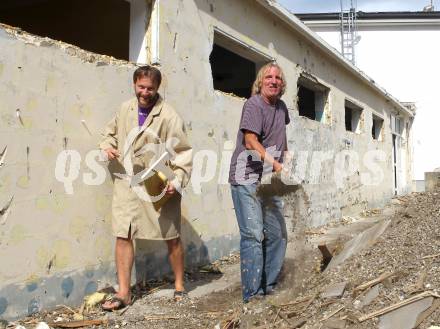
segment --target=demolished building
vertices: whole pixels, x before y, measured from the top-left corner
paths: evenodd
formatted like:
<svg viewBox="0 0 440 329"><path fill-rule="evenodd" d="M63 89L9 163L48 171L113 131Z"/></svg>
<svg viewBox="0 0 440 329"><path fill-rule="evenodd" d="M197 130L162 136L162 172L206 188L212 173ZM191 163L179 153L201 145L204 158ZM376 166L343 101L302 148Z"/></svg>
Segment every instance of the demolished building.
<svg viewBox="0 0 440 329"><path fill-rule="evenodd" d="M414 162L413 167L414 182L413 191L424 191L424 177L426 172L431 172L440 165L440 154L431 151L436 147L436 141L439 137L436 127L440 115L437 109L436 88L436 80L440 73L439 65L435 65L440 54L436 41L440 35L440 11L365 12L359 11L356 15L356 31L357 39L356 50L357 66L372 75L376 81L400 99L416 102L418 115L413 127ZM296 14L305 24L336 49L340 49L341 29L340 13L314 13L312 14ZM408 83L408 81L416 82L421 81L420 85Z"/></svg>
<svg viewBox="0 0 440 329"><path fill-rule="evenodd" d="M397 193L409 192L412 179L411 128L415 113L398 101L321 39L294 16L275 2L263 0L211 0L169 1L117 0L82 2L84 6L67 11L84 19L80 33L48 18L32 24L31 16L21 21L15 20L21 12L46 14L66 11L63 4L49 0L5 1L0 7L0 31L0 237L0 318L12 319L60 304L75 305L87 294L115 283L112 237L110 232L112 183L104 164L99 161L96 149L100 131L117 109L120 103L132 95L131 77L135 64L123 60L159 65L165 76L160 91L166 100L174 106L186 123L190 140L194 148L195 176L183 197L182 220L187 266L195 266L227 255L238 247L239 236L227 180L227 174L243 105L259 67L274 60L285 70L287 89L283 98L289 108L288 147L293 153L292 171L301 185L296 195L297 206L293 213L286 213L291 229L299 219L309 226L317 226L351 212L382 205ZM169 272L163 248L155 241L139 241L136 245L137 253L135 277L139 281L161 276ZM402 143L393 143L395 132L392 128L397 117L402 121ZM405 171L397 189L396 173L399 169ZM398 169L396 160L397 153L405 155ZM97 28L101 24L108 24L111 32ZM83 49L54 39L71 42Z"/></svg>

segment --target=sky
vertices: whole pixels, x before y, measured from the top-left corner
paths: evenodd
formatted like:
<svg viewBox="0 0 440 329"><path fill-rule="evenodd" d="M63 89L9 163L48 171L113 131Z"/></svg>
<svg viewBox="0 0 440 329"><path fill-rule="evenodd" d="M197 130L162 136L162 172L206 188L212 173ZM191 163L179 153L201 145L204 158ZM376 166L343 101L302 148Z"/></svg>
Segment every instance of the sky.
<svg viewBox="0 0 440 329"><path fill-rule="evenodd" d="M353 0L353 2L357 2L357 10L366 12L377 11L422 11L423 7L430 4L430 0ZM294 13L331 12L336 12L340 11L340 0L277 0L280 4ZM440 0L433 0L433 3L435 10L440 10ZM346 9L350 8L350 4L351 0L342 0Z"/></svg>

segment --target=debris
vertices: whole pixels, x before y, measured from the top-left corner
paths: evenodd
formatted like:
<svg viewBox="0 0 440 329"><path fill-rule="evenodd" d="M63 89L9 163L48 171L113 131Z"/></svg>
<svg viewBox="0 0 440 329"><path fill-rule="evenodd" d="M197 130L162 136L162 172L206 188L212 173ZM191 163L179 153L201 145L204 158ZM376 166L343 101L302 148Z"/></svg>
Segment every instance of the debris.
<svg viewBox="0 0 440 329"><path fill-rule="evenodd" d="M0 154L0 167L2 167L4 165L7 152L8 148L6 145L3 150Z"/></svg>
<svg viewBox="0 0 440 329"><path fill-rule="evenodd" d="M304 234L309 235L320 235L325 234L325 231L322 229L308 229L310 230L306 230L305 229Z"/></svg>
<svg viewBox="0 0 440 329"><path fill-rule="evenodd" d="M148 291L148 292L146 293L151 294L169 285L167 284L169 283L165 283L163 284L162 284L156 287L149 290Z"/></svg>
<svg viewBox="0 0 440 329"><path fill-rule="evenodd" d="M332 259L333 258L333 254L332 253L326 244L320 244L322 245L318 245L318 249L319 249L323 257L321 267L321 271L324 271Z"/></svg>
<svg viewBox="0 0 440 329"><path fill-rule="evenodd" d="M316 294L312 296L302 310L302 312L305 312L314 301L317 298L318 294Z"/></svg>
<svg viewBox="0 0 440 329"><path fill-rule="evenodd" d="M440 299L435 299L432 305L426 310L422 313L420 314L414 327L415 329L433 313L440 307ZM438 328L440 329L440 327L436 327L434 328ZM435 327L430 327L433 328Z"/></svg>
<svg viewBox="0 0 440 329"><path fill-rule="evenodd" d="M157 315L152 315L150 316L145 316L145 320L155 321L158 320L176 320L180 318L176 316Z"/></svg>
<svg viewBox="0 0 440 329"><path fill-rule="evenodd" d="M431 291L427 291L422 293L402 301L395 304L373 312L367 315L360 317L359 320L361 322L390 312L397 309L415 302L424 299L428 297L433 297L440 298L440 296L439 296L435 294Z"/></svg>
<svg viewBox="0 0 440 329"><path fill-rule="evenodd" d="M403 329L413 329L415 325L418 315L430 307L433 301L433 297L429 297L412 303L388 313L380 317L379 329L392 329L396 328Z"/></svg>
<svg viewBox="0 0 440 329"><path fill-rule="evenodd" d="M297 320L292 323L291 324L291 328L300 328L306 324L307 322L308 321L304 318L301 318Z"/></svg>
<svg viewBox="0 0 440 329"><path fill-rule="evenodd" d="M100 292L96 292L92 294L85 297L84 300L85 306L85 310L88 311L95 307L97 305L103 302L107 295L108 294Z"/></svg>
<svg viewBox="0 0 440 329"><path fill-rule="evenodd" d="M275 322L277 319L281 310L281 308L279 308L272 322L272 323L276 323Z"/></svg>
<svg viewBox="0 0 440 329"><path fill-rule="evenodd" d="M65 305L57 305L57 308L63 308L67 310L68 311L73 314L74 313L76 312L71 308Z"/></svg>
<svg viewBox="0 0 440 329"><path fill-rule="evenodd" d="M50 328L47 323L43 322L39 322L36 326L35 329L50 329Z"/></svg>
<svg viewBox="0 0 440 329"><path fill-rule="evenodd" d="M372 280L362 284L354 288L353 292L355 293L361 291L363 291L373 286L378 284L391 277L396 275L396 273L386 272L385 272L375 279Z"/></svg>
<svg viewBox="0 0 440 329"><path fill-rule="evenodd" d="M346 328L346 320L338 319L328 319L324 324L324 328L331 329L342 329Z"/></svg>
<svg viewBox="0 0 440 329"><path fill-rule="evenodd" d="M309 300L314 300L315 296L316 295L308 297L302 299L291 302L278 305L273 305L276 307L282 307L291 306L307 302L311 301Z"/></svg>
<svg viewBox="0 0 440 329"><path fill-rule="evenodd" d="M422 259L426 259L440 257L440 252L439 254L435 254L422 257Z"/></svg>
<svg viewBox="0 0 440 329"><path fill-rule="evenodd" d="M221 328L224 329L231 329L238 328L240 322L239 313L238 311L234 313L233 316L228 319L223 321L222 324ZM281 313L280 316L281 318Z"/></svg>
<svg viewBox="0 0 440 329"><path fill-rule="evenodd" d="M417 293L423 291L424 291L424 284L427 276L427 272L425 271L423 271L420 275L416 283L411 287L410 286L409 293L412 294Z"/></svg>
<svg viewBox="0 0 440 329"><path fill-rule="evenodd" d="M4 320L5 319L0 319L0 329L6 329L8 325L8 321Z"/></svg>
<svg viewBox="0 0 440 329"><path fill-rule="evenodd" d="M342 306L338 308L337 309L326 316L320 321L325 321L329 319L341 311L346 307L344 306Z"/></svg>
<svg viewBox="0 0 440 329"><path fill-rule="evenodd" d="M199 270L200 273L206 273L217 274L221 274L223 273L220 269L216 264L207 264L209 265L202 266Z"/></svg>
<svg viewBox="0 0 440 329"><path fill-rule="evenodd" d="M358 221L359 221L359 219L351 216L345 215L347 216L343 216L342 219L344 222L349 223L354 223Z"/></svg>
<svg viewBox="0 0 440 329"><path fill-rule="evenodd" d="M364 293L361 297L360 295L357 300L353 303L355 307L355 308L360 309L364 307L369 305L374 299L378 297L379 293L379 284L377 284Z"/></svg>
<svg viewBox="0 0 440 329"><path fill-rule="evenodd" d="M89 326L107 325L109 320L105 319L97 319L95 320L88 320L72 321L47 323L50 327L69 328L77 328Z"/></svg>
<svg viewBox="0 0 440 329"><path fill-rule="evenodd" d="M286 316L284 316L280 311L279 316L279 317L285 321L291 328L293 324L288 320Z"/></svg>
<svg viewBox="0 0 440 329"><path fill-rule="evenodd" d="M391 200L391 204L397 205L401 205L402 203L402 201L397 198L395 198Z"/></svg>
<svg viewBox="0 0 440 329"><path fill-rule="evenodd" d="M73 320L78 321L84 320L84 315L81 313L74 313L73 316Z"/></svg>
<svg viewBox="0 0 440 329"><path fill-rule="evenodd" d="M334 268L342 263L353 255L358 253L362 250L374 244L376 241L388 227L391 222L390 220L386 220L379 223L361 233L350 241L346 243L343 250L336 256L332 260L329 264L326 270L329 270Z"/></svg>
<svg viewBox="0 0 440 329"><path fill-rule="evenodd" d="M321 294L321 298L340 298L343 294L345 290L347 283L348 282L343 282L335 284L334 284L330 286Z"/></svg>

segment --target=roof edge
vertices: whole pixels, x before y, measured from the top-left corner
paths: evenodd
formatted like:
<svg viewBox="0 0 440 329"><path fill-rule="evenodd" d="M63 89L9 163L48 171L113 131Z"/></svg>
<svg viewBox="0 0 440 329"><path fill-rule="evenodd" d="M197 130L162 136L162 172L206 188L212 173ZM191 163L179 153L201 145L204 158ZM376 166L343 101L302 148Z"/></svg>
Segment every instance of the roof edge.
<svg viewBox="0 0 440 329"><path fill-rule="evenodd" d="M411 117L415 115L410 111L393 96L390 94L383 88L374 82L371 78L345 58L335 49L332 47L309 28L297 17L279 4L274 0L255 0L261 5L275 15L317 47L330 55L334 59L341 64L352 73L353 73L374 90L382 95L394 105L399 110Z"/></svg>
<svg viewBox="0 0 440 329"><path fill-rule="evenodd" d="M357 11L357 19L361 21L365 20L380 19L440 19L440 11L419 11L413 12L409 11L387 12L369 12ZM294 13L297 17L304 21L315 20L327 20L331 19L340 20L340 12L322 12L320 13Z"/></svg>

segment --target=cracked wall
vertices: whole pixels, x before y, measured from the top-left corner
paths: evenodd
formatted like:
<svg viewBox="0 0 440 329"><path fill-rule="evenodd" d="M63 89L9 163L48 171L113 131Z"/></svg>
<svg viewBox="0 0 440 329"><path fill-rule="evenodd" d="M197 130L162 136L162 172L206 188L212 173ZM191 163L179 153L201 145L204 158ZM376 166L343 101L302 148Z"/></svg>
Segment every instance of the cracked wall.
<svg viewBox="0 0 440 329"><path fill-rule="evenodd" d="M201 185L201 195L189 188L183 202L183 235L188 266L219 258L238 248L239 236L227 181L228 159L233 149L244 99L213 90L209 57L213 46L214 26L273 58L285 69L288 87L283 99L287 102L292 123L288 127L288 145L295 155L296 166L303 182L301 190L288 200L297 200L301 206L286 213L291 229L298 220L309 226L316 226L347 213L383 204L393 195L392 181L391 138L387 114L394 110L387 100L287 26L254 1L210 0L180 1L160 2L159 32L160 40L159 58L164 78L160 91L184 118L195 153L208 149L216 154L215 177ZM131 76L134 68L132 64L86 52L72 46L32 36L3 26L0 30L0 99L0 226L0 317L12 319L60 304L77 305L84 295L114 283L113 242L110 231L111 182L108 175L104 185L92 186L84 184L83 175L91 172L84 162L87 153L95 149L102 127L113 115L121 102L132 96ZM345 179L343 188L337 188L333 179L335 155L345 150L356 150L361 156L370 149L383 150L387 156L379 166L386 175L378 186L365 186L360 180L364 167ZM296 81L303 72L311 75L330 90L326 112L326 124L298 116ZM137 244L136 279L141 280L157 277L169 272L164 245L158 242L141 241ZM56 158L65 149L77 150L81 158L78 178L73 183L73 194L68 194L54 175ZM346 96L364 108L364 133L358 134L345 131L344 106ZM370 137L372 112L382 116L385 120L383 141L375 141Z"/></svg>

